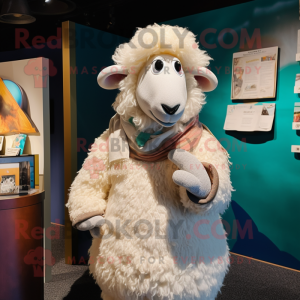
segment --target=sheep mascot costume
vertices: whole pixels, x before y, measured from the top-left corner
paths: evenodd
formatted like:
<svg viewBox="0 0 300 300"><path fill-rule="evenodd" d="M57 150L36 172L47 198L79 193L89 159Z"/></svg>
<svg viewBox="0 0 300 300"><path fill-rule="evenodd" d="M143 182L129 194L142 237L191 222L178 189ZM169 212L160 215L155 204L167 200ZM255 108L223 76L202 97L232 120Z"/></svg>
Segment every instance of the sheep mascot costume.
<svg viewBox="0 0 300 300"><path fill-rule="evenodd" d="M82 167L71 186L68 207L72 224L79 230L89 230L93 237L89 261L90 271L102 291L101 297L105 300L126 300L215 299L220 289L229 265L229 254L225 233L220 216L229 205L232 190L228 154L205 125L199 121L199 114L205 102L204 92L212 91L217 85L217 77L207 68L210 58L205 51L200 50L193 33L184 28L155 24L142 29L138 29L130 42L118 46L112 58L116 64L102 70L98 77L98 84L105 89L121 89L113 105L116 114L111 119L108 129L95 141ZM94 171L85 166L95 165Z"/></svg>

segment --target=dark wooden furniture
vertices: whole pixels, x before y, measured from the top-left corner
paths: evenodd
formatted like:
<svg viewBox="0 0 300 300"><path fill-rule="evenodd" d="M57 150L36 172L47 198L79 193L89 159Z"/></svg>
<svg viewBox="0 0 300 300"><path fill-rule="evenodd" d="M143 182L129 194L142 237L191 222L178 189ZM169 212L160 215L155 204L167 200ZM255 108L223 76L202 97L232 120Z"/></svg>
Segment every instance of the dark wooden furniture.
<svg viewBox="0 0 300 300"><path fill-rule="evenodd" d="M39 191L33 194L22 196L0 196L0 300L44 300L44 279L43 272L44 268L43 251L43 202L45 195L45 191Z"/></svg>

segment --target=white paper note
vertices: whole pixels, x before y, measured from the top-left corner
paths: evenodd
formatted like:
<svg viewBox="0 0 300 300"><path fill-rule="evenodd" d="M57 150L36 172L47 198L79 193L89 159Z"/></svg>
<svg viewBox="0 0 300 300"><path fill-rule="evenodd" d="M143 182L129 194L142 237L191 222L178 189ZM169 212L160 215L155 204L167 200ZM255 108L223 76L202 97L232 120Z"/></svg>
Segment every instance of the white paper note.
<svg viewBox="0 0 300 300"><path fill-rule="evenodd" d="M248 131L248 132L257 131L271 131L275 113L275 103L263 103L262 105L246 104L228 105L227 109L227 113L224 126L224 130Z"/></svg>

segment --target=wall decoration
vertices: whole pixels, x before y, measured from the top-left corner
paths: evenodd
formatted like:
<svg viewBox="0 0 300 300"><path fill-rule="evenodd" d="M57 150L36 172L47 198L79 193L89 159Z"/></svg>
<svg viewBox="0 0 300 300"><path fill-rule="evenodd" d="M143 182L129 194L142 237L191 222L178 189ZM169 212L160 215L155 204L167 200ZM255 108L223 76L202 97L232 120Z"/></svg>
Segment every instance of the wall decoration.
<svg viewBox="0 0 300 300"><path fill-rule="evenodd" d="M291 152L296 153L300 153L300 145L292 145Z"/></svg>
<svg viewBox="0 0 300 300"><path fill-rule="evenodd" d="M300 30L298 30L297 41L297 50L296 57L296 61L300 61Z"/></svg>
<svg viewBox="0 0 300 300"><path fill-rule="evenodd" d="M293 123L293 129L295 130L299 130L300 128L300 102L296 102L294 105Z"/></svg>
<svg viewBox="0 0 300 300"><path fill-rule="evenodd" d="M263 103L262 105L246 104L228 105L226 118L224 126L224 130L249 131L271 131L275 112L275 103Z"/></svg>
<svg viewBox="0 0 300 300"><path fill-rule="evenodd" d="M233 55L232 80L231 99L235 100L240 99L274 98L276 92L277 70L278 47L267 48L254 50L235 53Z"/></svg>
<svg viewBox="0 0 300 300"><path fill-rule="evenodd" d="M294 93L300 93L300 74L296 74L295 84L294 89Z"/></svg>
<svg viewBox="0 0 300 300"><path fill-rule="evenodd" d="M33 134L38 133L38 130L30 116L30 109L28 100L26 94L21 86L10 80L4 80L0 77L0 104L1 102L0 111L0 134L20 133Z"/></svg>

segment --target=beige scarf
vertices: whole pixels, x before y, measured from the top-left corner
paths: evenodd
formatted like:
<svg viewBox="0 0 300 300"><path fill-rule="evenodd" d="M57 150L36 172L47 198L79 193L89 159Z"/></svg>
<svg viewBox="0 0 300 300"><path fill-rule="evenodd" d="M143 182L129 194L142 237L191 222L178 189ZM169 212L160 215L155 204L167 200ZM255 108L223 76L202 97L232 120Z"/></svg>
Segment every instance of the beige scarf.
<svg viewBox="0 0 300 300"><path fill-rule="evenodd" d="M109 126L109 163L122 159L126 159L130 157L137 160L149 162L158 162L167 159L168 153L173 149L179 148L190 152L198 143L202 135L203 127L199 121L197 116L184 125L183 131L178 131L178 126L175 125L167 131L157 135L151 135L149 140L145 143L143 147L139 147L136 142L137 131L135 127L129 122L124 121L117 113L111 120Z"/></svg>

